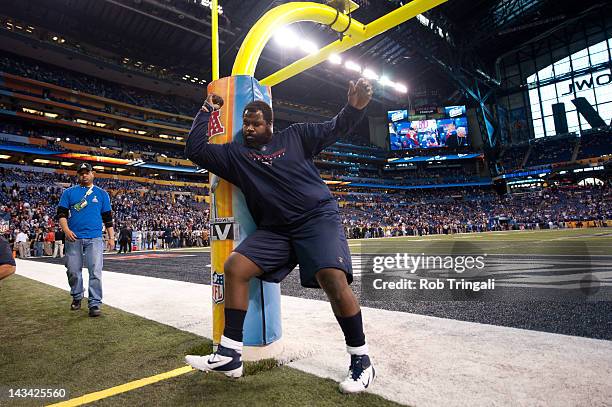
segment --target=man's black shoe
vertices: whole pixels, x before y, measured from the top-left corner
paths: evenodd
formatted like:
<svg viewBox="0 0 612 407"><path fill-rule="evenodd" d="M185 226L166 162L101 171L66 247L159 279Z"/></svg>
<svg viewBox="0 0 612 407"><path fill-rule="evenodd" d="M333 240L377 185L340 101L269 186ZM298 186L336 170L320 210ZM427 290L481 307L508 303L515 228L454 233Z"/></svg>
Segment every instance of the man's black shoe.
<svg viewBox="0 0 612 407"><path fill-rule="evenodd" d="M81 300L79 299L80 300L73 299L72 303L71 304L70 309L74 311L77 310L79 310L81 307Z"/></svg>
<svg viewBox="0 0 612 407"><path fill-rule="evenodd" d="M101 315L101 310L99 306L94 306L90 308L89 309L89 316L92 317L97 317Z"/></svg>

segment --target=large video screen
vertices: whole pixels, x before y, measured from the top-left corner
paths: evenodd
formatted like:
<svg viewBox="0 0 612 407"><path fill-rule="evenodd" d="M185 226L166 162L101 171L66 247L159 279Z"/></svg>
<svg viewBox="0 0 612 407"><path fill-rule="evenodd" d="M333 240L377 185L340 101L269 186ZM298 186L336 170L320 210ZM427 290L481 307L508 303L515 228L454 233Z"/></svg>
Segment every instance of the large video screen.
<svg viewBox="0 0 612 407"><path fill-rule="evenodd" d="M408 114L399 114L406 111L393 111L388 114L389 121L388 126L390 146L391 150L425 149L429 148L452 147L460 147L469 145L467 118L463 117L443 118L445 119L416 120L412 121L408 119Z"/></svg>

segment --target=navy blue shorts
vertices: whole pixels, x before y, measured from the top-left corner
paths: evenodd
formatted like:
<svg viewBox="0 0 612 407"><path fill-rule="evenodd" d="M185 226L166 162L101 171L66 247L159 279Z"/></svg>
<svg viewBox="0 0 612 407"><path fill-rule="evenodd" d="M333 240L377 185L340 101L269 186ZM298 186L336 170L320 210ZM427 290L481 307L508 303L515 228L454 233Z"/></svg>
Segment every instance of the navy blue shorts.
<svg viewBox="0 0 612 407"><path fill-rule="evenodd" d="M323 268L336 268L344 271L349 284L353 281L351 258L347 242L337 209L323 209L297 225L275 228L259 228L249 236L234 250L248 258L263 270L263 274L259 278L265 281L279 283L299 264L301 286L320 289L320 287L314 275Z"/></svg>

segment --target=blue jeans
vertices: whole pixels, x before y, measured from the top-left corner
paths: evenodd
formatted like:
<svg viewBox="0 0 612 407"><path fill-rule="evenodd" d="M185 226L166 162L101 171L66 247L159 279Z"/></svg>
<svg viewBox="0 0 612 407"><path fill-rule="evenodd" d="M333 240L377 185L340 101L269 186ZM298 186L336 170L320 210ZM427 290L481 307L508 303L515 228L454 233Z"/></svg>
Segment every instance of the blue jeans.
<svg viewBox="0 0 612 407"><path fill-rule="evenodd" d="M42 257L43 255L44 247L44 243L42 242L38 242L38 241L34 243L35 253L35 257Z"/></svg>
<svg viewBox="0 0 612 407"><path fill-rule="evenodd" d="M83 263L83 258L85 258L85 262L89 272L89 299L88 304L89 308L100 305L102 301L102 285L101 280L103 261L104 242L102 237L89 239L78 239L73 242L66 240L65 249L65 264L67 268L68 281L71 288L70 293L75 300L81 300L84 294L82 273Z"/></svg>

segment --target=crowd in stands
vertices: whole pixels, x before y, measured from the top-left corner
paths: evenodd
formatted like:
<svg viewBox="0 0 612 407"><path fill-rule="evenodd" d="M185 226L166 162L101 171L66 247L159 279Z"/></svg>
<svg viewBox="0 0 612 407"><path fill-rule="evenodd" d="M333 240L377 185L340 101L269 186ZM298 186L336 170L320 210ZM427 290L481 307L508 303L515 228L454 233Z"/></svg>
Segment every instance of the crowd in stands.
<svg viewBox="0 0 612 407"><path fill-rule="evenodd" d="M95 77L26 58L2 52L0 56L0 70L9 73L68 88L130 104L147 107L166 112L193 116L199 107L197 103L174 96L150 92L141 89L133 88L103 80Z"/></svg>
<svg viewBox="0 0 612 407"><path fill-rule="evenodd" d="M480 177L477 172L476 168L472 166L429 168L426 166L418 166L413 169L387 170L381 171L373 170L363 171L359 168L356 172L353 168L346 168L324 169L320 170L321 174L329 178L360 183L384 185L410 185L462 183L485 181L490 181L489 177Z"/></svg>
<svg viewBox="0 0 612 407"><path fill-rule="evenodd" d="M398 193L357 192L336 190L335 194L339 202L342 220L348 238L363 238L410 235L445 234L517 229L560 228L567 226L567 222L597 221L603 225L604 221L612 219L612 190L608 184L601 186L553 188L521 194L499 196L491 190L473 187L467 188L421 189ZM194 192L193 188L155 185L125 180L96 179L95 183L108 191L113 205L115 226L118 234L121 229L128 229L137 249L157 249L207 245L209 240L208 233L209 206L196 195L208 192L204 190ZM64 187L74 183L74 178L52 173L39 173L0 168L0 223L11 242L22 248L26 244L23 255L52 255L56 235L63 237L55 218L56 207Z"/></svg>
<svg viewBox="0 0 612 407"><path fill-rule="evenodd" d="M612 154L612 127L608 126L600 129L585 130L579 138L572 135L565 135L541 138L530 144L525 143L508 147L502 153L499 162L504 172L509 172L556 163L567 162L571 161L577 144L578 144L578 152L576 159L594 158ZM527 159L524 166L523 163L527 157Z"/></svg>
<svg viewBox="0 0 612 407"><path fill-rule="evenodd" d="M5 144L21 144L2 140L2 134L8 134L39 139L44 139L46 142L45 148L60 151L69 151L70 147L66 145L68 143L92 147L89 153L95 155L100 155L100 151L95 150L101 147L106 147L112 150L105 151L103 155L128 159L140 158L144 156L148 159L156 159L161 156L180 159L184 159L184 152L182 147L166 146L158 145L150 143L138 143L112 138L106 138L100 135L93 134L90 131L87 135L77 132L68 130L29 125L26 129L17 123L12 123L2 122L0 125L0 140Z"/></svg>
<svg viewBox="0 0 612 407"><path fill-rule="evenodd" d="M545 138L537 140L533 145L526 164L526 167L532 167L542 165L571 161L574 150L578 141L577 137L555 137L551 138Z"/></svg>
<svg viewBox="0 0 612 407"><path fill-rule="evenodd" d="M579 154L577 158L580 159L596 157L612 154L612 127L608 127L600 130L595 130L595 129L584 132L581 137Z"/></svg>
<svg viewBox="0 0 612 407"><path fill-rule="evenodd" d="M209 193L206 189L190 188L187 195L184 187L168 185L154 185L132 181L108 179L97 179L95 183L109 192L114 208L116 230L127 227L137 232L138 238L135 242L139 249L181 247L208 244L207 224L208 220L208 207L197 195ZM60 235L64 239L55 217L57 205L64 187L74 183L74 177L51 173L42 173L0 168L0 222L12 243L24 237L27 244L22 257L33 256L50 255L55 244L55 236Z"/></svg>
<svg viewBox="0 0 612 407"><path fill-rule="evenodd" d="M118 84L74 71L4 52L0 52L0 71L41 81L130 104L170 113L179 114L192 118L201 106L201 101L194 101L172 95L163 94ZM176 118L168 117L153 120L145 118L144 114L132 110L128 111L115 106L107 105L103 110L110 113L138 119L184 127L190 124L185 122L177 123ZM365 118L358 126L354 133L342 138L347 143L381 150L378 146L371 144L369 140L369 127ZM293 123L289 121L275 120L275 128L280 131ZM58 99L46 93L45 98L71 104L76 104L69 100ZM303 106L303 111L311 107ZM276 104L284 104L281 100Z"/></svg>
<svg viewBox="0 0 612 407"><path fill-rule="evenodd" d="M567 227L569 222L595 221L604 226L606 220L612 220L612 189L607 186L572 187L542 190L518 195L499 196L492 191L480 190L453 189L446 197L438 190L423 190L411 191L405 195L386 195L380 198L369 197L365 195L360 199L345 203L341 211L346 233L348 238L363 238L391 236L445 234L520 229L550 229Z"/></svg>

